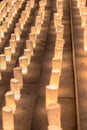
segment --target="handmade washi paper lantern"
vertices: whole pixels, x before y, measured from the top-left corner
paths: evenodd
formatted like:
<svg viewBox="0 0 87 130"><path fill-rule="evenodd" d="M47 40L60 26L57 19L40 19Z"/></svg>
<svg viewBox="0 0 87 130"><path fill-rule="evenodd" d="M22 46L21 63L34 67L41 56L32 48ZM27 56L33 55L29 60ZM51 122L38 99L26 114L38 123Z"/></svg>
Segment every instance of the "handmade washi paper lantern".
<svg viewBox="0 0 87 130"><path fill-rule="evenodd" d="M14 54L16 49L16 41L14 40L10 40L11 53Z"/></svg>
<svg viewBox="0 0 87 130"><path fill-rule="evenodd" d="M62 130L62 128L61 128L57 125L49 125L48 128L48 130Z"/></svg>
<svg viewBox="0 0 87 130"><path fill-rule="evenodd" d="M19 80L19 86L21 90L23 87L23 82L22 69L19 67L15 67L14 69L13 67L13 72L14 78Z"/></svg>
<svg viewBox="0 0 87 130"><path fill-rule="evenodd" d="M33 44L32 40L26 40L26 49L32 50L31 51L32 56L33 54Z"/></svg>
<svg viewBox="0 0 87 130"><path fill-rule="evenodd" d="M20 100L21 96L20 89L19 80L14 78L13 77L10 81L10 86L11 90L14 94L14 97L16 101Z"/></svg>
<svg viewBox="0 0 87 130"><path fill-rule="evenodd" d="M23 56L19 57L19 66L20 66L22 70L22 74L27 74L28 72L28 60L26 56Z"/></svg>
<svg viewBox="0 0 87 130"><path fill-rule="evenodd" d="M3 130L14 130L14 117L12 108L10 107L5 106L5 107L2 108L2 120L3 126Z"/></svg>
<svg viewBox="0 0 87 130"><path fill-rule="evenodd" d="M55 104L51 104L47 106L46 110L47 110L48 124L51 125L55 125L59 126L60 129L61 127L61 105L58 103L53 103Z"/></svg>
<svg viewBox="0 0 87 130"><path fill-rule="evenodd" d="M9 61L7 62L11 61L11 47L4 47L4 52L6 57L6 61Z"/></svg>
<svg viewBox="0 0 87 130"><path fill-rule="evenodd" d="M52 69L55 70L59 71L61 74L62 62L61 60L57 58L53 58L52 61Z"/></svg>
<svg viewBox="0 0 87 130"><path fill-rule="evenodd" d="M46 88L46 108L49 104L56 103L58 102L58 86L56 85L47 85Z"/></svg>
<svg viewBox="0 0 87 130"><path fill-rule="evenodd" d="M60 79L61 73L59 72L62 72L57 69L54 70L52 70L51 73L50 81L50 85L55 85L59 86Z"/></svg>
<svg viewBox="0 0 87 130"><path fill-rule="evenodd" d="M30 64L32 51L31 49L24 49L24 57L25 55L28 61L28 66Z"/></svg>
<svg viewBox="0 0 87 130"><path fill-rule="evenodd" d="M14 93L10 91L8 91L5 95L6 106L9 107L11 107L13 112L14 114L16 110L16 105L14 95Z"/></svg>
<svg viewBox="0 0 87 130"><path fill-rule="evenodd" d="M0 54L0 64L1 70L6 70L6 58L5 54Z"/></svg>

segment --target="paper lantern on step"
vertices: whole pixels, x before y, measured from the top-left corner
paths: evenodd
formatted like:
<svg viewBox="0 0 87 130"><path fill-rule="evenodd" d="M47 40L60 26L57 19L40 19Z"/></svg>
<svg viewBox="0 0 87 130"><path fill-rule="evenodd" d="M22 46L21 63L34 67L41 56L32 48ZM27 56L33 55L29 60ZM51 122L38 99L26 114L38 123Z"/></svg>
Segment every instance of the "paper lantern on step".
<svg viewBox="0 0 87 130"><path fill-rule="evenodd" d="M58 86L56 85L47 85L46 88L46 108L49 104L56 103L58 102Z"/></svg>
<svg viewBox="0 0 87 130"><path fill-rule="evenodd" d="M51 125L55 125L59 126L60 129L61 127L61 108L60 104L56 103L52 104L51 104L47 106L46 110L47 110L48 124Z"/></svg>
<svg viewBox="0 0 87 130"><path fill-rule="evenodd" d="M27 74L28 72L28 60L25 56L21 56L20 58L19 56L19 66L20 66L22 70L22 74Z"/></svg>
<svg viewBox="0 0 87 130"><path fill-rule="evenodd" d="M15 67L13 70L13 72L14 78L19 80L19 85L21 90L23 87L23 82L22 69L19 67Z"/></svg>
<svg viewBox="0 0 87 130"><path fill-rule="evenodd" d="M16 101L20 100L21 97L20 90L19 80L18 80L14 78L13 77L10 81L10 86L11 90L14 94L14 97Z"/></svg>
<svg viewBox="0 0 87 130"><path fill-rule="evenodd" d="M16 110L16 105L14 95L14 93L10 91L8 91L7 93L6 91L5 97L6 105L7 107L11 107L14 114Z"/></svg>
<svg viewBox="0 0 87 130"><path fill-rule="evenodd" d="M6 57L6 61L11 61L11 47L6 47L5 46L4 51Z"/></svg>
<svg viewBox="0 0 87 130"><path fill-rule="evenodd" d="M57 125L49 125L48 128L48 130L62 130L62 128L61 128Z"/></svg>
<svg viewBox="0 0 87 130"><path fill-rule="evenodd" d="M52 69L54 70L58 70L61 74L62 62L62 61L57 58L53 58L52 61Z"/></svg>
<svg viewBox="0 0 87 130"><path fill-rule="evenodd" d="M10 40L11 53L14 54L16 49L16 41L14 40Z"/></svg>
<svg viewBox="0 0 87 130"><path fill-rule="evenodd" d="M29 35L29 39L32 41L34 49L36 46L36 34L34 33L30 33Z"/></svg>
<svg viewBox="0 0 87 130"><path fill-rule="evenodd" d="M2 118L3 126L3 130L14 130L14 117L12 109L13 108L7 107L6 106L2 108Z"/></svg>
<svg viewBox="0 0 87 130"><path fill-rule="evenodd" d="M28 66L30 64L31 56L32 51L29 49L24 49L24 57L25 55L28 61Z"/></svg>
<svg viewBox="0 0 87 130"><path fill-rule="evenodd" d="M51 73L50 81L50 85L55 85L59 86L60 78L60 71L58 70L52 70Z"/></svg>
<svg viewBox="0 0 87 130"><path fill-rule="evenodd" d="M6 70L6 59L5 54L0 54L0 62L1 70Z"/></svg>
<svg viewBox="0 0 87 130"><path fill-rule="evenodd" d="M32 51L31 53L33 56L33 42L30 40L26 40L26 49L30 49Z"/></svg>

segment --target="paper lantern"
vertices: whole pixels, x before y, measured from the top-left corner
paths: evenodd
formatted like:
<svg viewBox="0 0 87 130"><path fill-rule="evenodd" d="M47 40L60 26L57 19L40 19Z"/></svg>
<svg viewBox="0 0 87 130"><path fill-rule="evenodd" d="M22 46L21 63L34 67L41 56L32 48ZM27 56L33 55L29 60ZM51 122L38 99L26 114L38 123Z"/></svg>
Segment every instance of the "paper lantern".
<svg viewBox="0 0 87 130"><path fill-rule="evenodd" d="M31 33L37 33L37 27L31 27Z"/></svg>
<svg viewBox="0 0 87 130"><path fill-rule="evenodd" d="M6 106L2 108L2 118L3 126L3 130L14 130L14 117L12 109L13 108L7 107Z"/></svg>
<svg viewBox="0 0 87 130"><path fill-rule="evenodd" d="M55 125L59 126L60 129L61 127L61 108L60 104L56 103L52 104L51 104L47 106L46 110L47 110L48 124L51 125Z"/></svg>
<svg viewBox="0 0 87 130"><path fill-rule="evenodd" d="M21 97L20 90L19 80L14 78L13 77L10 81L10 86L11 90L14 94L14 97L16 101L20 100Z"/></svg>
<svg viewBox="0 0 87 130"><path fill-rule="evenodd" d="M19 80L19 85L21 90L23 87L23 83L22 70L20 67L15 67L13 70L13 72L14 78Z"/></svg>
<svg viewBox="0 0 87 130"><path fill-rule="evenodd" d="M35 23L35 27L37 27L37 34L40 34L41 28L41 22L36 21Z"/></svg>
<svg viewBox="0 0 87 130"><path fill-rule="evenodd" d="M4 47L4 52L6 57L6 61L11 61L11 47Z"/></svg>
<svg viewBox="0 0 87 130"><path fill-rule="evenodd" d="M6 21L4 22L3 23L3 31L6 32L7 32L8 27L8 23Z"/></svg>
<svg viewBox="0 0 87 130"><path fill-rule="evenodd" d="M20 66L22 70L22 74L27 74L28 72L28 60L25 56L21 56L20 58L19 56L19 66Z"/></svg>
<svg viewBox="0 0 87 130"><path fill-rule="evenodd" d="M60 15L61 14L55 13L54 14L54 24L57 28L57 26L62 24L62 19Z"/></svg>
<svg viewBox="0 0 87 130"><path fill-rule="evenodd" d="M16 40L19 41L20 41L21 29L19 28L15 28Z"/></svg>
<svg viewBox="0 0 87 130"><path fill-rule="evenodd" d="M43 12L42 13L39 9L38 14L38 16L41 16L42 22L42 24L45 16L45 11Z"/></svg>
<svg viewBox="0 0 87 130"><path fill-rule="evenodd" d="M4 25L0 26L0 32L1 38L4 38L4 33L3 26Z"/></svg>
<svg viewBox="0 0 87 130"><path fill-rule="evenodd" d="M80 8L80 12L81 18L84 14L86 18L87 14L87 8L86 7L82 7Z"/></svg>
<svg viewBox="0 0 87 130"><path fill-rule="evenodd" d="M6 70L6 59L5 54L0 54L0 62L1 70Z"/></svg>
<svg viewBox="0 0 87 130"><path fill-rule="evenodd" d="M58 25L56 29L57 33L57 38L63 39L64 27L64 25Z"/></svg>
<svg viewBox="0 0 87 130"><path fill-rule="evenodd" d="M34 49L36 46L36 34L34 33L30 33L29 35L29 39L32 41Z"/></svg>
<svg viewBox="0 0 87 130"><path fill-rule="evenodd" d="M56 39L55 48L63 49L64 45L64 43L65 43L63 39L58 38Z"/></svg>
<svg viewBox="0 0 87 130"><path fill-rule="evenodd" d="M41 24L41 16L39 15L40 16L36 16L36 21L34 22L40 22Z"/></svg>
<svg viewBox="0 0 87 130"><path fill-rule="evenodd" d="M57 125L49 125L48 128L48 130L62 130L62 128L61 128Z"/></svg>
<svg viewBox="0 0 87 130"><path fill-rule="evenodd" d="M22 28L23 30L25 22L24 18L21 17L19 20L21 30Z"/></svg>
<svg viewBox="0 0 87 130"><path fill-rule="evenodd" d="M24 57L25 55L28 61L28 66L30 64L31 56L32 51L29 49L24 49Z"/></svg>
<svg viewBox="0 0 87 130"><path fill-rule="evenodd" d="M62 62L62 61L57 58L53 58L52 61L52 69L55 70L59 71L61 74Z"/></svg>
<svg viewBox="0 0 87 130"><path fill-rule="evenodd" d="M16 41L16 34L12 33L14 34L11 34L11 40L12 40Z"/></svg>
<svg viewBox="0 0 87 130"><path fill-rule="evenodd" d="M11 53L14 54L16 49L16 41L14 40L10 40Z"/></svg>
<svg viewBox="0 0 87 130"><path fill-rule="evenodd" d="M16 110L16 105L14 97L14 93L10 91L8 91L5 95L6 106L9 107L11 107L13 112L14 114Z"/></svg>
<svg viewBox="0 0 87 130"><path fill-rule="evenodd" d="M34 6L34 0L33 0L29 2L31 3L30 4L31 8L35 7Z"/></svg>
<svg viewBox="0 0 87 130"><path fill-rule="evenodd" d="M52 70L51 72L50 85L55 85L59 86L60 78L60 71L58 70Z"/></svg>
<svg viewBox="0 0 87 130"><path fill-rule="evenodd" d="M59 49L60 48L55 48L54 55L54 57L62 61L63 52L63 48Z"/></svg>
<svg viewBox="0 0 87 130"><path fill-rule="evenodd" d="M33 54L33 42L30 40L26 40L26 49L30 49L31 51L32 56Z"/></svg>
<svg viewBox="0 0 87 130"><path fill-rule="evenodd" d="M22 17L23 17L26 22L27 19L27 15L26 11L22 11L21 16Z"/></svg>
<svg viewBox="0 0 87 130"><path fill-rule="evenodd" d="M47 85L46 88L46 108L49 104L56 103L58 102L58 86L56 85Z"/></svg>

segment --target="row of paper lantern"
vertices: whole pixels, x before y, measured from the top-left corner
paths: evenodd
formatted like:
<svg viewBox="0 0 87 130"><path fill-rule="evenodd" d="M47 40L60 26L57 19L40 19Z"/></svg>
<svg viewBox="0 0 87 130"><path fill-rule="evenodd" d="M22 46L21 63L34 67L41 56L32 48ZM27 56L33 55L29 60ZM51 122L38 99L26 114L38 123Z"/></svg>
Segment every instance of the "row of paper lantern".
<svg viewBox="0 0 87 130"><path fill-rule="evenodd" d="M15 2L13 1L12 0L13 4L9 1L11 0L9 0L6 5L0 13L1 18L0 21L1 19L0 33L0 39L4 38L4 32L5 34L8 30L9 26L11 26L12 23L14 18L16 15L18 11L22 5L24 1L25 0L19 1L16 0Z"/></svg>
<svg viewBox="0 0 87 130"><path fill-rule="evenodd" d="M13 71L14 79L13 77L10 81L10 91L6 92L5 97L6 102L6 106L3 107L2 110L3 126L3 129L5 130L9 129L7 130L10 130L14 129L14 114L16 110L16 104L15 99L16 101L20 99L21 95L20 90L21 90L23 86L23 82L22 71L20 67L17 67L13 69ZM13 42L12 45L14 46L11 50L11 47L8 47L8 52L7 54L8 56L7 59L8 57L7 61L10 61L11 60L11 53L15 53L16 41L21 39L17 39L16 35L17 36L18 35L13 34L12 33L11 38L14 38L10 40L10 46L12 41ZM6 65L6 58L4 61L5 67ZM29 1L27 1L27 6L29 3ZM23 17L21 14L21 18ZM25 23L23 25L27 22L25 20ZM27 16L29 17L28 14ZM10 60L8 60L9 58ZM25 10L26 12L26 9ZM5 68L6 70L6 67Z"/></svg>
<svg viewBox="0 0 87 130"><path fill-rule="evenodd" d="M39 35L41 31L41 26L43 22L45 15L45 8L44 6L44 11L40 11L43 9L39 9L38 14L38 16L36 16L35 26L33 27L31 27L31 33L29 35L29 40L26 40L26 49L24 49L24 55L20 57L19 58L19 66L13 69L13 71L14 79L13 77L10 81L10 87L11 91L8 91L5 95L6 102L6 106L5 107L4 106L2 110L3 122L3 129L5 130L9 129L8 130L14 129L14 114L16 110L16 105L15 100L20 100L21 96L20 90L23 88L23 74L27 74L28 72L28 66L30 63L30 59L33 54L33 49L36 47L37 35ZM32 1L28 1L27 3L29 4L30 2L33 3L33 6L31 8L35 7L34 6L34 1L35 2L34 0ZM24 28L24 25L27 21L28 17L26 18L25 16L25 20L26 20L22 27ZM16 40L20 41L20 34L19 36ZM39 26L37 26L37 24L39 21ZM23 11L23 15L24 17L24 13ZM21 17L22 19L22 15L21 13ZM26 8L25 9L26 11ZM20 23L20 20L19 21Z"/></svg>
<svg viewBox="0 0 87 130"><path fill-rule="evenodd" d="M46 86L46 106L48 121L49 127L48 125L48 130L62 130L61 123L61 105L59 104L58 97L59 86L61 73L62 67L62 57L63 53L64 41L63 37L64 31L64 25L62 24L63 8L63 0L56 0L56 5L57 13L54 13L54 25L56 33L56 39L54 51L54 56L52 60L52 69L51 73L50 82L48 86Z"/></svg>
<svg viewBox="0 0 87 130"><path fill-rule="evenodd" d="M30 5L30 1L28 1L26 6L25 11L22 12L21 17L19 20L19 23L16 23L16 26L14 30L14 33L11 34L10 43L11 44L7 47L4 47L4 54L0 54L0 66L1 70L6 70L7 67L6 62L10 62L11 61L11 57L13 53L14 55L16 50L17 44L17 42L20 41L20 36L21 38L22 31L27 20L30 14L30 6L32 8L31 4L32 5L31 3ZM8 27L7 27L4 29L8 30ZM26 51L25 49L25 56L27 52ZM21 7L22 5L24 3L21 3ZM4 36L4 31L3 34Z"/></svg>

